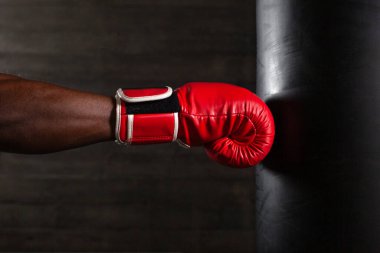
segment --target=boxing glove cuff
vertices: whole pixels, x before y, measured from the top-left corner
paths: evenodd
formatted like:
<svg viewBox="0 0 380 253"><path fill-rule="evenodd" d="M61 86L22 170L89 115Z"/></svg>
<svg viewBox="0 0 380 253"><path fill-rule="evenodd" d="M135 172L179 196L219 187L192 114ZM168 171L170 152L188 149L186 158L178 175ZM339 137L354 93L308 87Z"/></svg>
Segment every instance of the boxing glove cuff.
<svg viewBox="0 0 380 253"><path fill-rule="evenodd" d="M178 132L178 113L180 108L177 96L169 86L161 88L131 89L118 89L115 96L116 100L116 117L115 134L116 142L120 144L139 144L162 143L176 141Z"/></svg>

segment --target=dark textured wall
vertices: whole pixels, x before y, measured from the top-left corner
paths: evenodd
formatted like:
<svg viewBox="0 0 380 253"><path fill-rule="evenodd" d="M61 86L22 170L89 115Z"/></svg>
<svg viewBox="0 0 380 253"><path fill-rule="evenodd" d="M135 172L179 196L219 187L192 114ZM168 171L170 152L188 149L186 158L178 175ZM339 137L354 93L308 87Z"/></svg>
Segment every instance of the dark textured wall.
<svg viewBox="0 0 380 253"><path fill-rule="evenodd" d="M209 160L200 148L185 150L173 144L125 148L112 143L106 143L49 155L19 155L0 153L0 251L40 251L44 250L79 251L167 251L190 252L254 252L254 197L253 170L239 170L226 168ZM176 87L187 81L219 81L230 82L253 88L255 64L254 0L113 0L109 1L37 0L0 0L0 72L16 74L26 78L48 81L70 87L112 95L119 86L129 87L171 84Z"/></svg>

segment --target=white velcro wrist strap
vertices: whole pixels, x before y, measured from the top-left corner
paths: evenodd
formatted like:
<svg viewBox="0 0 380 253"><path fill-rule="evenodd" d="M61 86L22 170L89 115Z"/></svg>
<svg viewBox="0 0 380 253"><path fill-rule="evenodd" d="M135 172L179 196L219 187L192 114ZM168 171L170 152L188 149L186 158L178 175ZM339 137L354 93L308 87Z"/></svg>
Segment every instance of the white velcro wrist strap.
<svg viewBox="0 0 380 253"><path fill-rule="evenodd" d="M115 137L117 143L122 144L137 144L160 143L176 141L178 136L179 122L178 117L179 105L177 96L173 92L172 88L168 86L164 88L138 89L118 89L116 93L116 114Z"/></svg>
<svg viewBox="0 0 380 253"><path fill-rule="evenodd" d="M168 86L164 86L167 88L167 91L163 93L155 95L148 95L136 97L132 97L125 94L121 88L117 90L117 96L118 96L124 101L128 103L135 103L153 101L165 99L171 96L173 92L172 88Z"/></svg>
<svg viewBox="0 0 380 253"><path fill-rule="evenodd" d="M117 95L115 96L116 102L116 116L115 133L115 142L119 144L126 144L121 140L120 136L121 118L121 101L119 96Z"/></svg>

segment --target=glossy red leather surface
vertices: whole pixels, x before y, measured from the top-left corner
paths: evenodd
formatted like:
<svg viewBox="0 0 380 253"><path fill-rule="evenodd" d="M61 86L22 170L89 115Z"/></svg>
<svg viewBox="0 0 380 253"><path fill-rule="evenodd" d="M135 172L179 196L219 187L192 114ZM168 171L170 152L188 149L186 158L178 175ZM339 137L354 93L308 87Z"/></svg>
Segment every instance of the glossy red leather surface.
<svg viewBox="0 0 380 253"><path fill-rule="evenodd" d="M191 146L205 145L207 153L211 158L221 163L229 166L242 168L257 165L268 153L273 143L275 132L274 121L271 112L263 101L247 89L234 85L222 83L189 83L176 90L180 102L181 110L179 117L179 129L178 138L183 142Z"/></svg>
<svg viewBox="0 0 380 253"><path fill-rule="evenodd" d="M154 96L166 93L168 90L168 88L167 87L163 87L161 88L154 88L136 89L127 89L123 90L123 92L126 96L134 98L138 97L149 96Z"/></svg>
<svg viewBox="0 0 380 253"><path fill-rule="evenodd" d="M207 154L213 159L228 166L244 168L256 165L268 154L273 143L275 132L273 117L266 104L250 91L241 87L224 83L189 83L175 90L181 107L178 116L178 140L190 146L205 146ZM121 103L120 137L121 141L133 144L144 144L169 142L175 139L175 115L171 113L139 114L128 116L126 109L129 104ZM148 95L155 95L166 91L162 89L132 90L123 91L124 95L136 97Z"/></svg>
<svg viewBox="0 0 380 253"><path fill-rule="evenodd" d="M173 141L174 125L174 113L164 113L162 114L138 114L134 115L133 130L131 144L141 144L164 143Z"/></svg>

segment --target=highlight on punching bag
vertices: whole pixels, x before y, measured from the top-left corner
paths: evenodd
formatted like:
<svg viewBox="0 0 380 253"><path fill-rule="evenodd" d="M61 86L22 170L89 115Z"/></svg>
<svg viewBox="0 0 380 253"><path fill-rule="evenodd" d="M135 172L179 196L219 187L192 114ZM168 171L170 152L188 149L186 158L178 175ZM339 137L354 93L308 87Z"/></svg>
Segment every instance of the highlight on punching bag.
<svg viewBox="0 0 380 253"><path fill-rule="evenodd" d="M380 1L370 0L341 1L287 0L257 0L257 38L258 42L257 83L257 92L267 103L273 113L277 128L277 135L271 152L265 161L256 168L256 236L257 252L379 252L380 246L380 136L378 132L380 128Z"/></svg>

